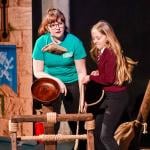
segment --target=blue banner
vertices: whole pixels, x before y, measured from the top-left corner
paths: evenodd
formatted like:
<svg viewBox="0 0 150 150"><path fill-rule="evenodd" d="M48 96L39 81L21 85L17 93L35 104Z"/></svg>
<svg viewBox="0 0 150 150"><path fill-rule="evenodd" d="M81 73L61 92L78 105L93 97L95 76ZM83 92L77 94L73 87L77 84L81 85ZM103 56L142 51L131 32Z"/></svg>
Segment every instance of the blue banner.
<svg viewBox="0 0 150 150"><path fill-rule="evenodd" d="M17 73L16 56L16 46L14 45L0 45L0 85L6 84L7 85L11 87L14 91L15 92L17 93Z"/></svg>

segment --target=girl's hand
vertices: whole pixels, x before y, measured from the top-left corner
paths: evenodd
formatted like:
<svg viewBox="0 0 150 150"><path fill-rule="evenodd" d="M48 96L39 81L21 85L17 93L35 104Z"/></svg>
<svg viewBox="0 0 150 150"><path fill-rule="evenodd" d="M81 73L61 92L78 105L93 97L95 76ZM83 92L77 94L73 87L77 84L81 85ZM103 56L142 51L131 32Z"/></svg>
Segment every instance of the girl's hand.
<svg viewBox="0 0 150 150"><path fill-rule="evenodd" d="M91 72L91 75L96 76L100 75L99 74L99 71L97 70L95 70Z"/></svg>
<svg viewBox="0 0 150 150"><path fill-rule="evenodd" d="M83 77L82 82L82 84L85 84L89 82L90 80L90 76L89 75L85 75L87 76Z"/></svg>

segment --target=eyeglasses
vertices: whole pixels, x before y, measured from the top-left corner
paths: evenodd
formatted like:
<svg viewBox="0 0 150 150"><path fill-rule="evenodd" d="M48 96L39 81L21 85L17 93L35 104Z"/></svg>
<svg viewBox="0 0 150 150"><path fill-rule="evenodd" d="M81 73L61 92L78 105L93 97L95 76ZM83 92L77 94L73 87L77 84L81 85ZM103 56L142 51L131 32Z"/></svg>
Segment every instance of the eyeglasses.
<svg viewBox="0 0 150 150"><path fill-rule="evenodd" d="M59 27L59 28L63 28L64 27L64 23L62 22L57 22L59 23L55 23L49 24L49 26L51 29L55 29Z"/></svg>

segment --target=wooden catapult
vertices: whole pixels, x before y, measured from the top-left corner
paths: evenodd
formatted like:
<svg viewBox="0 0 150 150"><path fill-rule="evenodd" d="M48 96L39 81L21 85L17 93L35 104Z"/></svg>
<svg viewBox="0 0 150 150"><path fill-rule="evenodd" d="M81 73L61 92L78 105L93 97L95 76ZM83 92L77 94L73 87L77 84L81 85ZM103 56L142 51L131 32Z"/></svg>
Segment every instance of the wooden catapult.
<svg viewBox="0 0 150 150"><path fill-rule="evenodd" d="M17 141L21 141L25 140L26 141L37 140L44 141L45 149L46 150L56 150L56 142L59 141L79 140L87 140L87 150L94 150L94 140L93 131L95 127L95 123L93 117L94 116L90 113L78 114L58 114L54 112L48 112L42 115L27 115L15 116L10 119L9 124L9 131L10 133L12 150L17 150ZM70 135L54 134L53 128L55 123L62 121L85 121L85 126L86 134L74 135ZM35 136L17 136L17 129L18 123L22 123L24 122L43 122L44 124L45 133L41 135Z"/></svg>
<svg viewBox="0 0 150 150"><path fill-rule="evenodd" d="M12 150L17 150L17 141L24 141L22 140L29 141L34 140L39 141L43 141L45 150L56 150L57 142L58 141L66 141L73 140L77 141L74 148L77 149L78 140L87 140L87 150L94 150L94 140L93 131L95 127L95 124L92 113L88 113L64 114L58 114L55 112L53 112L53 107L50 105L45 105L48 104L52 103L52 101L57 100L58 96L60 93L60 88L58 84L55 80L47 78L42 78L40 79L39 79L33 83L31 89L33 97L43 104L42 109L43 114L39 115L27 115L13 116L9 121L9 129L11 140ZM57 122L61 122L62 121L76 121L78 126L79 121L83 121L85 122L85 126L86 134L81 134L79 135L78 133L74 135L54 134L54 126ZM33 122L31 123L38 122L43 122L44 126L44 134L40 135L28 136L17 136L17 127L19 123L23 123L24 122ZM80 98L84 98L83 93L81 97L80 95Z"/></svg>

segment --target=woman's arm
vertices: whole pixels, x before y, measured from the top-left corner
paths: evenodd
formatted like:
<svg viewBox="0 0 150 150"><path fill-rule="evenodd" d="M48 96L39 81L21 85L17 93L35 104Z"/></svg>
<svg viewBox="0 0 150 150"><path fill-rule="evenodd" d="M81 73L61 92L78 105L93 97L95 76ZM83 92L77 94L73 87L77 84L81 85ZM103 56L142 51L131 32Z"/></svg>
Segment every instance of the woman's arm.
<svg viewBox="0 0 150 150"><path fill-rule="evenodd" d="M75 60L75 63L78 75L79 86L83 85L82 84L83 79L86 75L87 74L86 67L86 60L85 59L81 59L79 60Z"/></svg>
<svg viewBox="0 0 150 150"><path fill-rule="evenodd" d="M44 61L38 60L33 59L33 73L36 78L41 78L45 77L53 79L57 81L61 89L61 93L64 93L66 96L67 90L65 84L59 79L44 72Z"/></svg>
<svg viewBox="0 0 150 150"><path fill-rule="evenodd" d="M83 94L84 90L83 88L84 84L83 86L83 80L87 73L86 68L86 60L85 59L81 59L79 60L75 60L75 63L78 75L79 88L80 94L80 105L79 103L80 107L80 111L83 112L84 108L84 102L85 104L84 97L84 92Z"/></svg>

